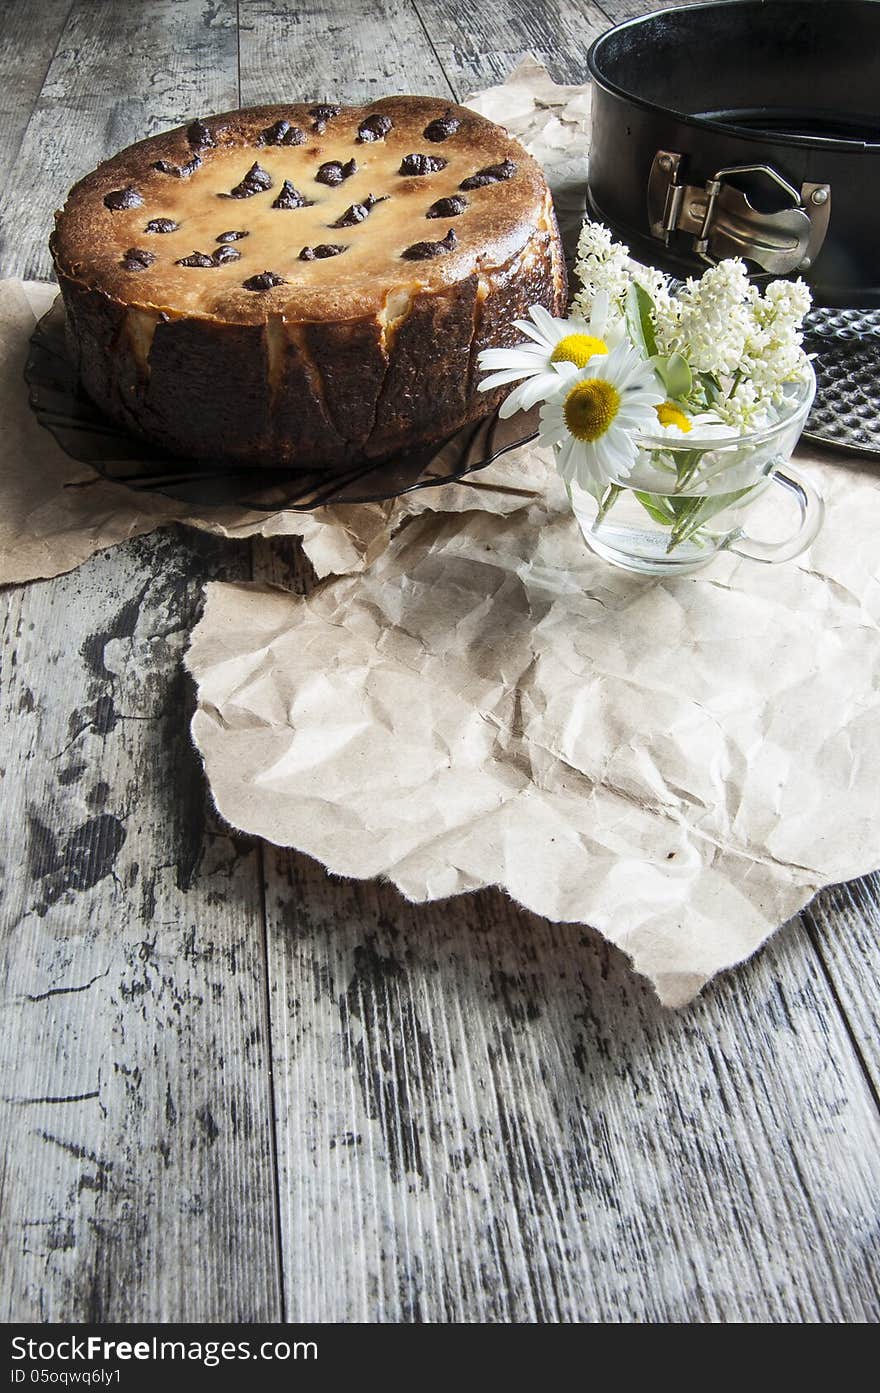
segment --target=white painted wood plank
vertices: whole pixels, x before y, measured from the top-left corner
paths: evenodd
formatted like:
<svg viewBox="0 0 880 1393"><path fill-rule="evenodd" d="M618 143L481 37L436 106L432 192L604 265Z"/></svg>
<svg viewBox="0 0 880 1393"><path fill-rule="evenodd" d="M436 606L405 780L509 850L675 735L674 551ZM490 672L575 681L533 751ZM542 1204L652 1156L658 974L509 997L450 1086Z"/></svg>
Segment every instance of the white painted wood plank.
<svg viewBox="0 0 880 1393"><path fill-rule="evenodd" d="M33 0L5 0L2 13L2 36L0 40L0 185L10 177L15 178L15 163L21 142L71 6L71 0L43 0L40 6L39 23L35 25ZM2 241L0 241L0 266L3 261ZM0 240L5 238L1 227Z"/></svg>
<svg viewBox="0 0 880 1393"><path fill-rule="evenodd" d="M228 835L208 810L203 775L188 738L191 695L179 664L206 578L249 575L249 549L173 531L119 547L58 580L6 593L3 656L3 949L6 964L0 1069L4 1099L0 1310L6 1318L70 1321L273 1319L281 1315L259 850ZM76 174L147 132L238 101L235 3L160 2L149 6L74 4L17 163L17 180L3 189L4 224L15 229L14 270L44 272L49 213Z"/></svg>
<svg viewBox="0 0 880 1393"><path fill-rule="evenodd" d="M304 857L279 855L269 880L270 950L276 1078L287 1081L279 1117L289 1315L292 1319L413 1321L780 1322L877 1320L876 1200L880 1178L877 1115L820 966L796 923L754 962L715 985L695 1007L679 1014L664 1011L619 955L588 932L540 921L488 891L442 905L408 907L390 887L338 882Z"/></svg>
<svg viewBox="0 0 880 1393"><path fill-rule="evenodd" d="M0 1311L5 1320L97 1321L273 1318L279 1315L261 896L257 852L228 835L207 810L202 771L188 739L191 694L179 662L199 605L203 577L247 572L247 553L195 536L172 533L138 540L99 556L69 576L7 593L3 640L2 779L4 817L0 822L4 1029L0 1038L0 1092L4 1097Z"/></svg>
<svg viewBox="0 0 880 1393"><path fill-rule="evenodd" d="M373 0L354 6L347 0L313 0L306 6L279 4L274 0L240 0L240 25L242 102L246 105L285 101L322 100L358 103L389 94L415 92L448 96L451 91L410 0Z"/></svg>
<svg viewBox="0 0 880 1393"><path fill-rule="evenodd" d="M503 0L480 6L464 6L460 0L415 0L416 7L447 75L459 95L503 81L526 53L533 53L559 82L579 82L587 80L586 57L592 41L610 25L602 8L591 0L553 0L549 3L536 3L532 0Z"/></svg>
<svg viewBox="0 0 880 1393"><path fill-rule="evenodd" d="M818 895L804 913L803 918L813 938L852 1034L854 1044L871 1079L876 1096L880 1098L880 873L851 883L830 888Z"/></svg>

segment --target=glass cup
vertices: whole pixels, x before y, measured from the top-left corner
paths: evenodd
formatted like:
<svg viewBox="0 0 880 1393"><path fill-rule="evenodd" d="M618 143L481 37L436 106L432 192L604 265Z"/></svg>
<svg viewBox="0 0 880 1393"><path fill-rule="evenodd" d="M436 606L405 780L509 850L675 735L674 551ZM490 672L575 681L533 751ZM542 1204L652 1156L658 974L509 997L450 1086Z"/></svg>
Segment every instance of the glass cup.
<svg viewBox="0 0 880 1393"><path fill-rule="evenodd" d="M653 575L691 574L708 564L718 553L725 550L765 563L785 562L803 552L815 538L823 521L824 505L818 492L789 462L815 395L815 375L810 367L808 379L788 386L779 421L741 436L714 436L708 432L638 434L638 457L629 475L610 482L600 501L575 484L571 486L572 508L589 548L609 562L632 572ZM756 520L755 504L771 486L782 490L797 505L797 530L780 541L761 541L746 530L747 514Z"/></svg>

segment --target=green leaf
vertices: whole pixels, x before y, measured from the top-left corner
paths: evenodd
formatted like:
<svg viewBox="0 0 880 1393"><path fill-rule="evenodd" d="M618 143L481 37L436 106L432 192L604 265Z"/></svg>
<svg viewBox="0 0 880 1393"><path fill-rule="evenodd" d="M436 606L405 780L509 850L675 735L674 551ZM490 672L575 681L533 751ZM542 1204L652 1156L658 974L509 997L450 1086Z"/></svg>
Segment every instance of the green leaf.
<svg viewBox="0 0 880 1393"><path fill-rule="evenodd" d="M654 495L646 492L634 491L634 496L655 522L663 526L670 526L676 522L676 515L667 495Z"/></svg>
<svg viewBox="0 0 880 1393"><path fill-rule="evenodd" d="M681 354L674 353L669 356L655 354L648 360L662 382L668 398L675 400L684 400L693 389L693 377L689 365Z"/></svg>
<svg viewBox="0 0 880 1393"><path fill-rule="evenodd" d="M628 334L633 343L642 350L646 358L651 359L657 355L657 347L652 318L653 303L647 291L635 282L631 282L627 290L625 304L625 317Z"/></svg>
<svg viewBox="0 0 880 1393"><path fill-rule="evenodd" d="M755 485L750 486L728 494L714 495L690 500L692 506L682 511L673 529L667 549L668 552L689 539L712 518L734 504L746 495L751 492Z"/></svg>
<svg viewBox="0 0 880 1393"><path fill-rule="evenodd" d="M689 366L686 360L681 354L676 352L665 360L665 373L663 379L669 397L673 399L682 399L688 396L693 386L693 377Z"/></svg>
<svg viewBox="0 0 880 1393"><path fill-rule="evenodd" d="M714 375L707 373L699 373L699 379L703 387L707 404L711 406L721 396L721 387Z"/></svg>
<svg viewBox="0 0 880 1393"><path fill-rule="evenodd" d="M677 474L676 493L682 493L689 486L698 470L704 457L707 452L703 450L684 450L676 452L675 464Z"/></svg>

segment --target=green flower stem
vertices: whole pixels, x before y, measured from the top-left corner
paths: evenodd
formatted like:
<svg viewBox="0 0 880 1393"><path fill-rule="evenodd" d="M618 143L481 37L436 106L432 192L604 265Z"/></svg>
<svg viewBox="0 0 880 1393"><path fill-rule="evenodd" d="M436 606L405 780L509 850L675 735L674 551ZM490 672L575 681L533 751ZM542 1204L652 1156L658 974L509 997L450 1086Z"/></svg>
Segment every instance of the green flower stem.
<svg viewBox="0 0 880 1393"><path fill-rule="evenodd" d="M665 528L669 528L669 538L666 549L670 553L685 542L693 541L698 545L704 545L704 539L699 534L701 529L715 516L733 505L752 491L755 485L723 495L681 497L677 495L651 494L633 490L634 496L654 522Z"/></svg>
<svg viewBox="0 0 880 1393"><path fill-rule="evenodd" d="M619 495L624 491L623 487L612 483L599 503L598 513L594 525L601 524L605 519L608 513Z"/></svg>
<svg viewBox="0 0 880 1393"><path fill-rule="evenodd" d="M676 464L677 480L675 488L675 492L680 494L692 481L700 466L702 460L706 452L700 450L682 451L680 459L676 455Z"/></svg>

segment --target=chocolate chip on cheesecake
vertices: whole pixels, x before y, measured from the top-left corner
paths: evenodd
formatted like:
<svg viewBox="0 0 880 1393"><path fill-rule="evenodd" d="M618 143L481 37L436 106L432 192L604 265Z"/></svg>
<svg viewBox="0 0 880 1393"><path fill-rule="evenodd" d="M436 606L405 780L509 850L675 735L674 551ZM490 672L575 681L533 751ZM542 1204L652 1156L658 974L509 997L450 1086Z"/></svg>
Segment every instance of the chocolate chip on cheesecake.
<svg viewBox="0 0 880 1393"><path fill-rule="evenodd" d="M324 134L329 121L340 113L341 109L338 105L326 104L319 104L309 109L308 113L313 119L313 131L317 134Z"/></svg>
<svg viewBox="0 0 880 1393"><path fill-rule="evenodd" d="M438 117L428 123L423 132L423 136L431 142L438 143L450 138L459 130L461 122L448 110L443 117Z"/></svg>
<svg viewBox="0 0 880 1393"><path fill-rule="evenodd" d="M348 250L347 246L336 244L319 244L315 246L304 246L299 253L299 259L303 261L311 261L317 259L324 259L337 256Z"/></svg>
<svg viewBox="0 0 880 1393"><path fill-rule="evenodd" d="M350 205L348 209L334 222L330 226L338 229L355 226L364 221L369 215L375 205L384 201L388 201L387 195L376 198L370 193L363 202Z"/></svg>
<svg viewBox="0 0 880 1393"><path fill-rule="evenodd" d="M483 168L460 183L459 188L463 190L470 190L511 179L517 171L517 165L512 161L506 158L503 162Z"/></svg>
<svg viewBox="0 0 880 1393"><path fill-rule="evenodd" d="M273 183L270 174L255 161L240 183L230 191L230 197L238 199L248 198L272 188Z"/></svg>
<svg viewBox="0 0 880 1393"><path fill-rule="evenodd" d="M272 271L267 270L251 277L243 283L243 288L256 292L267 291L279 285L286 284L285 280Z"/></svg>
<svg viewBox="0 0 880 1393"><path fill-rule="evenodd" d="M392 128L392 121L382 113L376 113L362 120L358 128L357 142L362 143L369 143L383 140Z"/></svg>
<svg viewBox="0 0 880 1393"><path fill-rule="evenodd" d="M210 130L204 121L196 119L187 126L186 133L189 144L194 149L213 148L216 143Z"/></svg>
<svg viewBox="0 0 880 1393"><path fill-rule="evenodd" d="M280 119L261 132L258 139L258 144L265 146L297 146L303 144L307 138L301 128L292 124L285 119Z"/></svg>
<svg viewBox="0 0 880 1393"><path fill-rule="evenodd" d="M439 199L430 206L425 215L428 219L455 217L461 215L468 206L468 200L458 194Z"/></svg>
<svg viewBox="0 0 880 1393"><path fill-rule="evenodd" d="M345 164L338 161L328 161L320 165L315 175L315 181L334 188L357 172L358 167L356 160L352 159Z"/></svg>
<svg viewBox="0 0 880 1393"><path fill-rule="evenodd" d="M445 168L448 162L443 157L418 153L411 153L404 157L399 168L399 174L406 176L423 176L431 174Z"/></svg>
<svg viewBox="0 0 880 1393"><path fill-rule="evenodd" d="M125 188L112 191L105 195L103 203L110 211L118 211L143 206L144 200L141 195L133 186L129 185Z"/></svg>
<svg viewBox="0 0 880 1393"><path fill-rule="evenodd" d="M292 210L312 206L313 201L306 198L293 184L290 180L285 179L278 195L272 204L273 209Z"/></svg>
<svg viewBox="0 0 880 1393"><path fill-rule="evenodd" d="M450 228L445 238L439 241L424 241L413 244L404 250L401 254L403 258L411 260L427 260L443 255L453 250L457 243L456 233Z"/></svg>
<svg viewBox="0 0 880 1393"><path fill-rule="evenodd" d="M195 250L188 256L180 259L174 264L192 268L213 268L240 259L242 254L233 247L228 245L222 245L209 254Z"/></svg>
<svg viewBox="0 0 880 1393"><path fill-rule="evenodd" d="M198 154L194 154L190 161L183 165L176 165L163 159L156 160L151 167L161 173L181 179L190 177L201 165L201 158Z"/></svg>
<svg viewBox="0 0 880 1393"><path fill-rule="evenodd" d="M122 259L122 267L128 271L141 271L150 267L156 261L156 255L147 250L132 247L126 250Z"/></svg>

